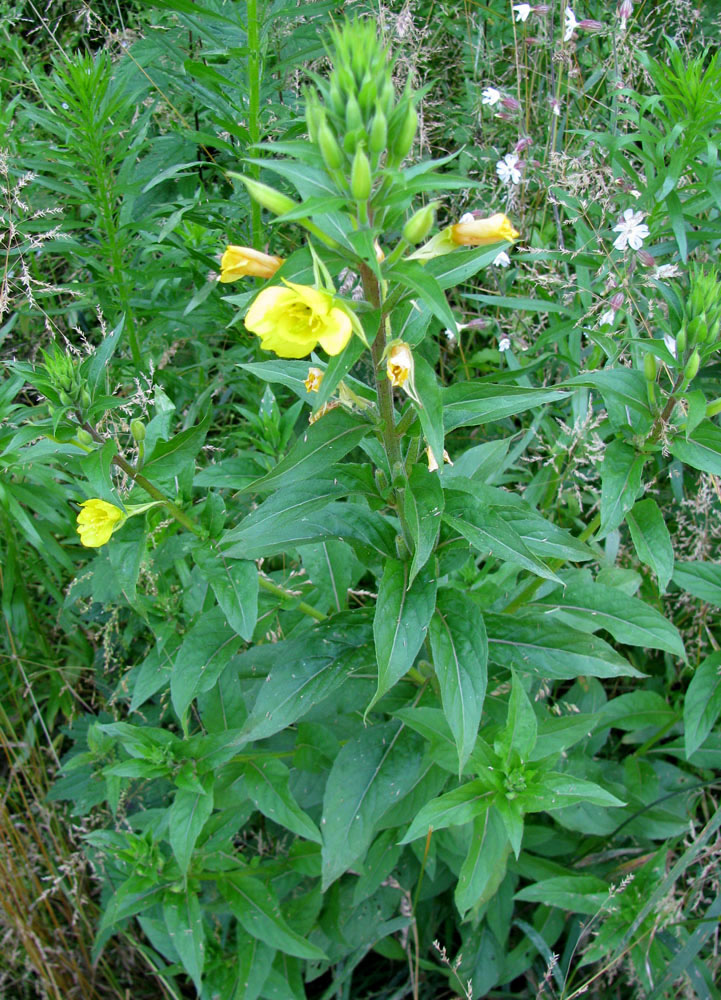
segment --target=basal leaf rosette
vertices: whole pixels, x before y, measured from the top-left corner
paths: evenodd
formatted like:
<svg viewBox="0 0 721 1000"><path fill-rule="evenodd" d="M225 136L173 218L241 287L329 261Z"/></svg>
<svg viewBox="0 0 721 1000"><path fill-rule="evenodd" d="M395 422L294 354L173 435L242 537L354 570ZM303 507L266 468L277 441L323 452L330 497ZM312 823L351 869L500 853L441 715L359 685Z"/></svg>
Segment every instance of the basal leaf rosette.
<svg viewBox="0 0 721 1000"><path fill-rule="evenodd" d="M298 359L308 356L319 344L328 355L337 355L345 348L351 337L354 324L348 312L329 291L285 281L285 286L273 286L261 291L253 303L245 318L245 327L260 338L261 347L283 358Z"/></svg>

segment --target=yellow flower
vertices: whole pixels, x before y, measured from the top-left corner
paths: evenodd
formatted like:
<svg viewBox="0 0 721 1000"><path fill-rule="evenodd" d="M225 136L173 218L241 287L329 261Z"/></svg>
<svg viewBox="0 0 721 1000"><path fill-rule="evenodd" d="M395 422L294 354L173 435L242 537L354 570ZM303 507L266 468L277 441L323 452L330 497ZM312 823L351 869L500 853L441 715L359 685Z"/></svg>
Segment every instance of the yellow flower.
<svg viewBox="0 0 721 1000"><path fill-rule="evenodd" d="M506 215L501 213L497 213L489 217L466 222L462 221L450 227L451 235L453 242L458 245L482 246L504 241L512 241L518 238L520 234L514 227Z"/></svg>
<svg viewBox="0 0 721 1000"><path fill-rule="evenodd" d="M429 445L425 450L428 463L429 472L437 471L439 467L431 449ZM451 460L447 450L444 449L443 454L443 458L444 464L450 464L452 467L454 463Z"/></svg>
<svg viewBox="0 0 721 1000"><path fill-rule="evenodd" d="M81 503L81 510L77 518L77 529L82 545L86 547L98 547L107 543L113 532L123 524L128 517L120 508L101 499L93 498Z"/></svg>
<svg viewBox="0 0 721 1000"><path fill-rule="evenodd" d="M319 344L330 355L337 355L345 348L352 334L352 324L349 315L336 305L336 300L330 292L303 285L285 282L286 287L274 286L262 290L253 303L245 319L246 329L260 337L262 349L272 351L280 357L297 359L307 356Z"/></svg>
<svg viewBox="0 0 721 1000"><path fill-rule="evenodd" d="M273 276L283 262L282 258L266 254L248 247L229 245L222 256L221 261L221 272L218 280L222 283L232 282L244 276L255 276L268 279Z"/></svg>
<svg viewBox="0 0 721 1000"><path fill-rule="evenodd" d="M393 387L403 387L413 373L414 367L412 354L408 345L404 342L398 342L390 348L387 359L387 376Z"/></svg>
<svg viewBox="0 0 721 1000"><path fill-rule="evenodd" d="M322 370L316 367L309 367L308 374L304 382L305 387L307 392L318 392L322 382L324 374Z"/></svg>

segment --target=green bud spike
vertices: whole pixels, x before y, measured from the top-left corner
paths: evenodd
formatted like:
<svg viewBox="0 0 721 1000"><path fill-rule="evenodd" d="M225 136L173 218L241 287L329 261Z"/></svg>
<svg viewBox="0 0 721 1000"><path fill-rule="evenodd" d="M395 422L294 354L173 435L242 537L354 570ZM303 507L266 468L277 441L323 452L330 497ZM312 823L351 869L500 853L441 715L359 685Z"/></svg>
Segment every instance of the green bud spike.
<svg viewBox="0 0 721 1000"><path fill-rule="evenodd" d="M684 379L689 383L696 375L700 366L700 355L698 350L694 350L684 369Z"/></svg>
<svg viewBox="0 0 721 1000"><path fill-rule="evenodd" d="M403 237L408 243L415 244L421 243L428 235L434 223L435 217L435 211L437 203L434 202L419 209L406 223L403 230Z"/></svg>
<svg viewBox="0 0 721 1000"><path fill-rule="evenodd" d="M350 132L363 127L363 118L358 101L355 96L351 94L348 98L345 117L346 127L347 131Z"/></svg>
<svg viewBox="0 0 721 1000"><path fill-rule="evenodd" d="M405 158L411 150L418 126L418 116L413 104L409 104L402 124L398 131L393 134L390 142L389 161L392 165L399 165Z"/></svg>
<svg viewBox="0 0 721 1000"><path fill-rule="evenodd" d="M644 373L646 380L650 383L655 381L657 372L655 356L649 353L647 353L644 358Z"/></svg>
<svg viewBox="0 0 721 1000"><path fill-rule="evenodd" d="M240 174L230 172L231 176L236 177L242 181L252 199L272 213L280 215L292 210L298 206L297 202L273 188L260 182Z"/></svg>
<svg viewBox="0 0 721 1000"><path fill-rule="evenodd" d="M338 170L342 165L344 161L343 154L333 133L328 123L324 121L318 132L318 144L326 167L331 171Z"/></svg>
<svg viewBox="0 0 721 1000"><path fill-rule="evenodd" d="M377 157L385 150L387 141L387 120L381 108L378 108L372 121L369 138L369 151Z"/></svg>
<svg viewBox="0 0 721 1000"><path fill-rule="evenodd" d="M372 188L372 175L370 163L364 149L359 145L355 154L351 170L351 180L350 184L352 197L357 201L366 201L370 196Z"/></svg>

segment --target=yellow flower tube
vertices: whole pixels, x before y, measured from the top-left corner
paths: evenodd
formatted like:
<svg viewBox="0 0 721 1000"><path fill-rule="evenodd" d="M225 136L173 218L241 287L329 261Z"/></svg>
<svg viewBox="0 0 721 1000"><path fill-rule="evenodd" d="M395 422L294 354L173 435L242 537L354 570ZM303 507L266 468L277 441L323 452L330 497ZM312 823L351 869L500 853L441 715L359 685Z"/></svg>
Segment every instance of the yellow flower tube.
<svg viewBox="0 0 721 1000"><path fill-rule="evenodd" d="M227 283L235 281L244 276L253 276L267 279L272 277L282 264L283 258L266 254L252 248L232 245L228 245L221 259L221 272L218 280L222 283Z"/></svg>
<svg viewBox="0 0 721 1000"><path fill-rule="evenodd" d="M509 218L504 213L496 213L490 217L460 222L450 227L451 238L456 245L482 246L504 241L510 242L515 240L521 235L513 226Z"/></svg>

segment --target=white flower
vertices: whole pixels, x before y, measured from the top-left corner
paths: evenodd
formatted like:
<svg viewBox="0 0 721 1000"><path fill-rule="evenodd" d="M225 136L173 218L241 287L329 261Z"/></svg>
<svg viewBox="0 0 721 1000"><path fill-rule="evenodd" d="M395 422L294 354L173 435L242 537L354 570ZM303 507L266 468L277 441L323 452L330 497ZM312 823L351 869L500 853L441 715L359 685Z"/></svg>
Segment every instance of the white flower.
<svg viewBox="0 0 721 1000"><path fill-rule="evenodd" d="M494 266L504 267L504 268L509 266L511 262L509 255L504 251L500 251L493 261Z"/></svg>
<svg viewBox="0 0 721 1000"><path fill-rule="evenodd" d="M636 212L629 208L623 214L623 220L613 227L613 231L620 234L614 241L613 246L622 252L628 245L634 250L641 249L644 239L649 236L649 227L643 223L644 213Z"/></svg>
<svg viewBox="0 0 721 1000"><path fill-rule="evenodd" d="M616 311L612 308L608 308L601 316L599 320L599 326L609 325L613 325L615 318Z"/></svg>
<svg viewBox="0 0 721 1000"><path fill-rule="evenodd" d="M519 159L516 153L510 153L505 155L503 159L498 161L496 165L496 171L502 183L507 185L520 183L521 175L519 168Z"/></svg>
<svg viewBox="0 0 721 1000"><path fill-rule="evenodd" d="M482 92L481 99L481 103L492 107L496 105L501 98L501 92L493 87L487 87Z"/></svg>
<svg viewBox="0 0 721 1000"><path fill-rule="evenodd" d="M677 348L676 339L672 336L670 334L666 333L663 338L665 344L670 353L671 353L675 359L677 356Z"/></svg>
<svg viewBox="0 0 721 1000"><path fill-rule="evenodd" d="M510 349L511 345L510 339L508 337L504 337L499 340L498 347L498 351L504 352Z"/></svg>
<svg viewBox="0 0 721 1000"><path fill-rule="evenodd" d="M525 22L528 18L532 10L531 4L526 3L522 3L513 6L513 10L515 14L515 22Z"/></svg>
<svg viewBox="0 0 721 1000"><path fill-rule="evenodd" d="M578 25L578 22L573 11L570 7L567 7L565 11L565 23L564 42L569 41Z"/></svg>

